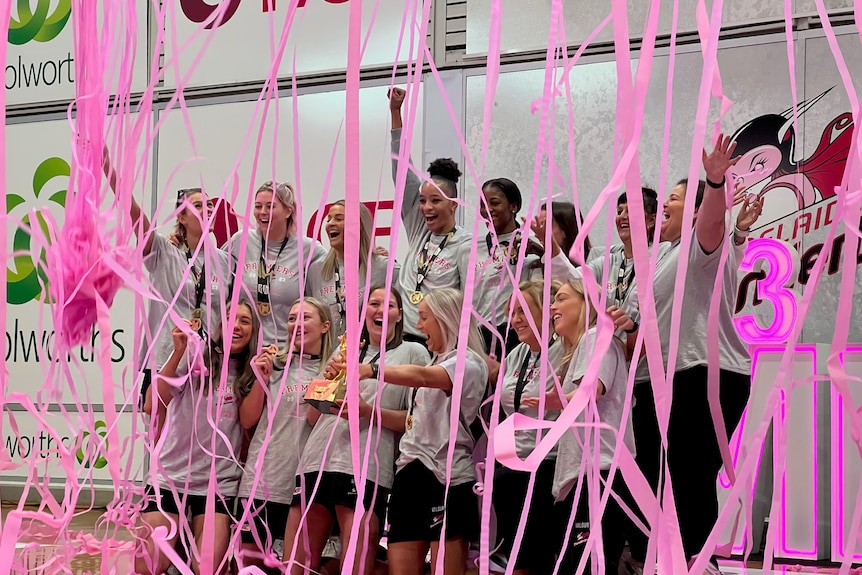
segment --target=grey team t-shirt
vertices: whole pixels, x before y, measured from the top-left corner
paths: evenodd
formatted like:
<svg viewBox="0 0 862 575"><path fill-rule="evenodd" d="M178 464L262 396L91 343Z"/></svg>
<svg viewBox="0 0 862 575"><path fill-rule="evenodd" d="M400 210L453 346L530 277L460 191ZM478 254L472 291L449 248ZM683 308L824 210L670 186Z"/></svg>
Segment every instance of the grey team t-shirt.
<svg viewBox="0 0 862 575"><path fill-rule="evenodd" d="M360 469L354 473L352 458L353 452L348 421L337 415L322 413L306 442L298 474L320 471L324 452L326 450L326 460L322 471L348 474L357 477L364 464L370 426L368 419L361 419L359 437ZM368 458L367 479L385 488L391 488L394 475L394 457L399 434L375 424L370 446L375 455ZM380 382L376 379L364 379L359 382L361 399L374 406L379 393L381 409L407 410L411 391L407 387ZM402 342L397 348L386 351L385 359L386 365L427 365L429 359L427 350L418 343ZM363 363L369 363L379 352L379 347L369 345Z"/></svg>
<svg viewBox="0 0 862 575"><path fill-rule="evenodd" d="M430 233L420 209L419 197L422 181L408 168L401 212L402 219L409 242L408 255L399 273L397 287L402 296L403 304L404 329L406 333L425 338L416 328L418 320L418 305L410 302L410 295L415 291L421 255L424 248L429 256L437 252L437 248L447 236ZM469 246L472 235L462 227L457 227L455 232L438 254L431 265L421 287L421 292L426 295L437 289L449 287L462 291L465 284L467 269L460 255L462 243ZM400 149L401 129L392 130L392 153L397 156ZM398 158L392 158L392 173L394 181L398 168Z"/></svg>
<svg viewBox="0 0 862 575"><path fill-rule="evenodd" d="M346 318L342 316L341 310L336 297L336 284L335 275L327 281L323 279L322 274L324 259L315 260L310 266L306 284L306 294L320 300L329 305L332 318L332 337L336 338L345 333L345 324ZM365 274L359 273L359 281L360 287L358 297L361 311L367 294L367 289L373 286L386 284L389 260L379 255L372 255L369 261L370 267L370 284L365 285ZM346 310L347 303L346 299L345 278L346 274L343 261L337 261L340 287L342 294L342 304ZM393 271L393 282L397 281L400 265L396 261Z"/></svg>
<svg viewBox="0 0 862 575"><path fill-rule="evenodd" d="M167 314L168 306L176 295L173 308L181 318L191 319L196 297L194 277L189 267L189 260L184 249L174 246L163 236L154 233L151 251L144 259L144 266L148 271L154 290L164 301L149 300L147 316L148 333L142 334L141 367L150 367L156 370L165 364L173 351L172 329L176 326ZM206 239L197 254L194 265L198 273L205 267L206 275L206 287L201 305L204 312L203 327L209 334L220 322L222 317L226 288L229 284L231 271L230 258L227 253L217 248L212 240ZM183 283L182 279L188 270L188 275Z"/></svg>
<svg viewBox="0 0 862 575"><path fill-rule="evenodd" d="M305 291L304 285L300 285L299 243L295 234L288 235L287 242L281 251L282 242L266 241L266 266L272 266L273 275L269 283L271 314L260 317L263 346L272 345L283 346L289 337L287 322L291 306ZM229 242L229 251L236 269L237 281L241 275L242 286L241 297L246 297L256 306L258 289L258 269L262 247L260 234L256 228L247 231L236 232ZM326 251L320 243L310 238L302 237L302 268L303 272L311 262L325 257ZM238 262L244 234L247 240L244 262ZM306 284L309 274L305 274Z"/></svg>
<svg viewBox="0 0 862 575"><path fill-rule="evenodd" d="M532 352L526 343L519 344L505 359L505 372L501 394L501 406L507 417L516 412L514 403L516 390L525 358L528 358L525 379L518 412L531 418L553 421L559 416L560 410L546 410L540 415L538 406L534 408L523 405L524 398L537 397L555 389L555 371L561 360L563 353L562 343L556 342L548 348L548 356L543 359L540 352ZM538 443L536 430L521 430L515 432L515 442L518 456L523 459L530 455ZM549 453L548 458L556 457L556 447ZM545 380L541 378L543 364L545 371Z"/></svg>
<svg viewBox="0 0 862 575"><path fill-rule="evenodd" d="M612 340L607 352L599 359L593 351L596 337L596 328L591 328L584 335L576 348L563 383L563 391L568 393L577 388L586 371L590 361L601 361L597 379L606 387L604 395L587 405L586 410L596 409L598 421L619 430L623 419L628 370L623 349L619 342ZM584 454L583 444L586 438L586 429L582 427L572 427L559 439L552 493L556 501L564 500L575 484L579 476ZM617 445L616 437L612 431L602 429L599 438L599 454L592 453L592 458L603 471L610 468ZM631 409L626 415L626 430L622 440L632 455L636 454L631 418ZM587 449L592 452L596 429L592 428ZM576 421L580 422L589 421L582 412Z"/></svg>
<svg viewBox="0 0 862 575"><path fill-rule="evenodd" d="M312 380L323 377L319 374L322 361L295 354L289 357L289 363L283 370L275 369L271 375L268 387L269 394L265 402L261 416L250 444L246 463L239 489L239 496L290 505L294 492L296 471L300 456L311 429L306 417L308 405L304 403L304 396ZM264 443L268 438L268 443L264 451ZM254 487L255 478L258 482Z"/></svg>
<svg viewBox="0 0 862 575"><path fill-rule="evenodd" d="M705 254L696 237L696 233L692 233L680 320L679 340L676 363L676 372L708 364L707 347L707 332L717 328L708 326L708 317L716 274L719 270L721 247L710 254ZM750 373L750 362L745 346L739 339L732 322L738 275L739 249L731 249L724 270L723 292L719 302L721 308L718 326L720 347L720 367L740 373ZM677 242L657 266L654 284L655 302L663 364L663 368L667 366L669 351L669 341L674 300L681 295L674 292L680 252ZM636 375L636 383L645 382L651 380L646 355L639 360ZM636 286L633 298L637 298Z"/></svg>
<svg viewBox="0 0 862 575"><path fill-rule="evenodd" d="M236 365L231 361L225 386L216 393L203 390L197 378L188 376L187 360L183 358L175 376L184 380L179 388L172 387L172 399L167 408L166 421L162 433L164 443L158 455L158 467L152 471L159 477L159 485L164 489L173 487L182 493L190 495L206 495L212 473L211 465L214 461L218 493L226 498L236 496L242 470L239 461L243 433L238 414L239 399L233 389ZM220 374L214 374L214 385L220 384ZM217 423L215 431L212 421Z"/></svg>
<svg viewBox="0 0 862 575"><path fill-rule="evenodd" d="M478 354L468 349L466 353L457 428L454 434L450 434L450 414L453 407L452 394L439 389L417 388L414 395L412 389L413 428L404 432L399 445L400 453L396 463L399 470L411 462L418 460L429 470L433 472L439 482L445 486L447 471L447 458L451 435L455 441L451 471L451 486L476 481L472 455L474 440L469 427L476 418L487 385L488 369L485 360ZM434 364L445 368L454 386L458 353L454 350L436 359Z"/></svg>
<svg viewBox="0 0 862 575"><path fill-rule="evenodd" d="M490 251L488 247L488 238L478 238L475 268L473 300L473 306L477 316L486 319L494 328L503 324L507 321L509 305L516 282L517 269L528 270L539 258L532 254L526 255L522 261L518 261L518 253L512 244L518 231L497 236L496 245L492 236ZM467 270L470 260L471 242L462 243L460 256L463 268ZM522 272L519 281L526 281L528 273Z"/></svg>

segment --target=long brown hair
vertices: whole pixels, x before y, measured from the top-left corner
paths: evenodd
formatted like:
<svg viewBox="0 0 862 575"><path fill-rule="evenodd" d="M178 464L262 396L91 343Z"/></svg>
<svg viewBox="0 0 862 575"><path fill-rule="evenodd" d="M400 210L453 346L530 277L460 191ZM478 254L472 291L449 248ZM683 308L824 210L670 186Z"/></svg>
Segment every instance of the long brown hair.
<svg viewBox="0 0 862 575"><path fill-rule="evenodd" d="M251 335L247 344L239 353L231 356L229 344L225 347L223 330L224 322L220 322L214 331L205 352L204 360L209 372L209 384L206 388L207 392L214 387L215 379L220 377L226 353L237 362L237 372L234 379L234 392L238 397L243 398L250 392L256 378L250 362L256 352L260 323L254 308L247 299L240 299L236 307L246 307L249 311L252 323Z"/></svg>

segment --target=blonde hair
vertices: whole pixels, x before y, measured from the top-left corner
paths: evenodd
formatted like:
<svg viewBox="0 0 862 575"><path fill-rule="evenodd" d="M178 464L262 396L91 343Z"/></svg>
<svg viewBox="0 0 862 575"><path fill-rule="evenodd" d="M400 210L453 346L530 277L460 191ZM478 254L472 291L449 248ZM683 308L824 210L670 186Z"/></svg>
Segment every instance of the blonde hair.
<svg viewBox="0 0 862 575"><path fill-rule="evenodd" d="M435 318L440 328L444 341L444 354L456 349L458 343L461 314L465 312L469 313L469 306L465 309L463 292L452 288L441 288L431 292L424 297L424 301ZM485 356L484 341L471 314L470 316L467 342L467 347L483 357Z"/></svg>
<svg viewBox="0 0 862 575"><path fill-rule="evenodd" d="M288 235L296 232L296 222L295 218L296 206L296 198L295 191L291 183L285 182L279 182L267 181L260 186L255 193L255 199L259 193L270 191L284 207L290 209L291 212L287 219L287 231Z"/></svg>
<svg viewBox="0 0 862 575"><path fill-rule="evenodd" d="M561 377L565 377L572 359L575 351L587 330L593 327L597 324L598 315L595 306L591 305L585 293L581 279L575 278L569 278L566 283L555 281L552 286L552 290L555 283L557 291L567 284L582 300L584 304L579 315L575 323L577 331L575 336L571 341L567 338L563 336L564 354L558 374Z"/></svg>
<svg viewBox="0 0 862 575"><path fill-rule="evenodd" d="M331 314L329 306L320 300L312 297L300 297L290 306L291 310L296 304L309 305L315 308L318 313L321 323L330 323L330 329L321 335L320 366L318 374L323 373L329 359L333 354L332 321ZM302 333L298 333L294 336L291 334L288 338L283 347L276 356L274 362L278 367L283 368L287 363L289 358L293 351L290 342L291 337L302 337Z"/></svg>
<svg viewBox="0 0 862 575"><path fill-rule="evenodd" d="M542 280L529 280L519 283L518 290L523 294L530 297L540 309L544 307L544 290L545 282ZM560 285L559 282L551 282L550 289L550 298L553 300ZM542 338L541 325L539 325L541 318L536 319L536 326L539 330L537 336L537 340ZM547 333L549 338L554 334L554 329L553 322L550 322ZM513 293L513 300L519 297Z"/></svg>
<svg viewBox="0 0 862 575"><path fill-rule="evenodd" d="M359 245L359 269L360 279L363 280L367 272L367 267L372 240L373 219L370 211L364 204L360 203L359 206L360 224ZM333 278L337 265L337 255L335 250L330 249L325 258L322 266L321 275L323 280L328 281ZM338 200L331 205L334 206L340 206L345 207L345 200ZM347 226L348 221L345 221L345 229Z"/></svg>

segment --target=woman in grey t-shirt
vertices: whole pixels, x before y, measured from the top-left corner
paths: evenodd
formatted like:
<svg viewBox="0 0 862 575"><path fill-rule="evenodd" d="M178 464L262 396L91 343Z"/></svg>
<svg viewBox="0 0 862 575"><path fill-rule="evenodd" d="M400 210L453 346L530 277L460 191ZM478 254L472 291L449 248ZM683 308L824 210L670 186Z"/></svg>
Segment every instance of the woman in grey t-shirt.
<svg viewBox="0 0 862 575"><path fill-rule="evenodd" d="M551 489L556 459L556 450L552 450L536 470L531 500L526 500L532 473L499 466L494 475L493 503L497 521L497 540L501 546L498 552L515 564L515 573L540 575L553 572L555 550L553 543L555 539L554 504ZM559 365L563 346L554 340L552 326L542 324L545 283L540 280L520 283L519 292L512 296L512 325L520 343L505 358L505 372L500 393L501 413L506 418L518 413L540 420L556 420L560 410L532 405L526 400L553 390L556 382L555 366ZM518 456L524 460L532 453L541 438L538 431L516 431L515 443ZM514 542L525 505L527 515L523 538L517 554L512 556ZM545 357L542 352L542 341L550 341ZM549 292L552 299L556 293L556 285L552 285Z"/></svg>
<svg viewBox="0 0 862 575"><path fill-rule="evenodd" d="M345 240L345 200L338 200L330 207L326 218L325 231L331 247L324 258L313 261L309 269L306 285L306 293L330 305L332 320L332 337L337 338L346 332L346 313L347 299L346 295ZM373 219L368 207L359 203L359 271L358 275L359 283L358 300L362 308L366 285L366 277L371 276L368 285L386 285L389 258L373 253ZM395 262L393 272L393 281L397 279L400 266Z"/></svg>
<svg viewBox="0 0 862 575"><path fill-rule="evenodd" d="M635 450L630 411L625 409L627 393L627 368L622 341L613 338L608 349L600 357L595 354L597 314L594 304L587 301L581 280L571 279L559 288L550 309L556 332L563 339L565 352L559 369L564 378L561 382L566 401L570 401L585 383L584 379L589 361L599 361L600 365L594 393L577 421L595 424L604 424L618 430L625 425L625 432L621 439L631 453ZM612 430L575 426L559 439L552 489L558 513L557 535L561 541L574 512L573 530L562 551L564 559L560 572L574 572L583 552L585 540L594 529L590 528L589 490L594 486L587 484L582 487L579 500L575 500L576 486L581 474L597 470L607 480L617 444L617 436ZM601 518L601 530L606 573L617 573L619 560L625 543L626 516L613 497L609 498ZM546 408L563 407L562 401L555 390L546 396ZM617 472L611 486L618 495L625 493L621 474ZM594 451L595 433L599 433L598 451ZM535 399L526 401L530 405L536 405Z"/></svg>
<svg viewBox="0 0 862 575"><path fill-rule="evenodd" d="M459 326L464 304L463 293L451 288L442 288L428 294L419 305L417 328L427 339L428 349L434 354L431 364L424 367L412 365L382 366L378 378L387 383L412 388L404 425L405 432L400 441L389 511L388 558L392 573L422 572L426 553L430 547L432 564L437 560L441 530L444 536L446 573L463 573L469 542L477 539L479 528L478 502L472 488L477 479L472 457L474 439L469 428L476 418L488 379L488 369L481 336L472 319L469 324L467 338L460 343L465 360L458 361Z"/></svg>
<svg viewBox="0 0 862 575"><path fill-rule="evenodd" d="M307 417L313 428L304 448L298 471L297 490L289 518L287 540L292 542L298 529L300 542L308 539L309 551L307 555L303 544L296 547L296 561L314 571L319 571L321 553L335 523L339 525L341 536L341 568L354 573L373 574L379 537L384 524L389 493L393 482L395 453L398 440L405 429L409 395L406 387L381 382L375 373L384 362L387 369L399 365L427 365L428 351L417 343L403 341L403 316L400 296L398 291L375 285L370 291L359 359L359 425L358 448L354 452L348 420L348 407L340 400L341 410L322 414L310 406ZM359 529L359 539L353 566L344 566L345 555L353 529ZM330 379L346 367L345 358L337 352L323 375ZM366 513L360 517L354 515L360 491ZM361 466L356 470L353 465L355 453ZM387 318L387 332L383 332L383 318ZM302 526L299 522L307 508L307 515ZM381 347L385 335L385 350Z"/></svg>
<svg viewBox="0 0 862 575"><path fill-rule="evenodd" d="M313 261L325 258L326 252L320 243L310 238L299 236L295 217L296 199L293 188L289 183L266 182L256 190L254 201L254 214L258 228L236 232L229 242L229 251L236 269L234 289L240 288L243 295L255 303L261 320L262 346L275 345L281 348L288 339L287 320L291 305L306 291L307 270Z"/></svg>
<svg viewBox="0 0 862 575"><path fill-rule="evenodd" d="M311 429L306 419L309 406L303 401L311 381L320 378L326 361L332 351L331 320L328 306L315 298L306 298L290 306L286 328L289 334L297 332L290 348L286 347L276 354L271 348L263 350L258 359L258 368L267 381L255 384L240 411L241 424L254 432L248 451L247 461L239 488L243 511L240 525L244 566L254 565L264 569L267 554L271 560L277 559L279 543L284 541L289 511L296 485L294 481L300 456Z"/></svg>
<svg viewBox="0 0 862 575"><path fill-rule="evenodd" d="M168 544L173 547L184 525L179 516L192 515L192 530L184 535L190 543L199 542L203 534L204 522L200 520L207 507L210 491L214 489L214 529L212 536L211 572L220 572L228 547L234 502L242 471L239 461L243 434L238 412L256 379L250 363L255 349L259 325L250 304L243 301L237 306L231 339L225 340L220 326L208 342L201 340L188 325L172 331L174 350L166 364L162 367L150 392L154 404L164 406L166 414L160 448L156 449L140 521L152 534L152 528L165 527L170 533L172 524L178 527ZM170 559L158 552L152 538L148 536L136 561L136 573L163 573L170 565ZM200 549L191 555L195 572L201 572L198 563Z"/></svg>
<svg viewBox="0 0 862 575"><path fill-rule="evenodd" d="M404 302L405 340L424 343L424 336L416 326L418 319L418 307L425 296L440 288L452 288L463 291L466 284L467 264L462 256L462 244L469 244L472 238L470 231L456 225L457 183L461 173L457 163L448 158L441 158L432 162L428 169L429 179L423 182L412 170L408 168L404 190L401 217L409 242L408 256L400 271L397 285ZM397 185L398 161L401 151L401 131L402 125L401 108L406 94L403 89L393 88L390 92L390 107L392 127L392 176Z"/></svg>

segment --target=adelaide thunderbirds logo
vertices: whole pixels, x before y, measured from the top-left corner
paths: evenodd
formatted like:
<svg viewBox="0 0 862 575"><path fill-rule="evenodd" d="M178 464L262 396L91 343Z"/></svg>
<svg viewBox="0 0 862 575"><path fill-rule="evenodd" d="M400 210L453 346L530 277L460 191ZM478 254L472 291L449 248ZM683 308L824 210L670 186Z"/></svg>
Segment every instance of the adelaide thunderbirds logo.
<svg viewBox="0 0 862 575"><path fill-rule="evenodd" d="M31 6L31 0L17 0L16 4L17 12L17 19L12 15L8 32L8 43L16 45L22 45L31 41L42 42L48 42L57 37L67 24L71 11L71 0L60 0L52 12L51 8L52 0L38 0L34 11Z"/></svg>

